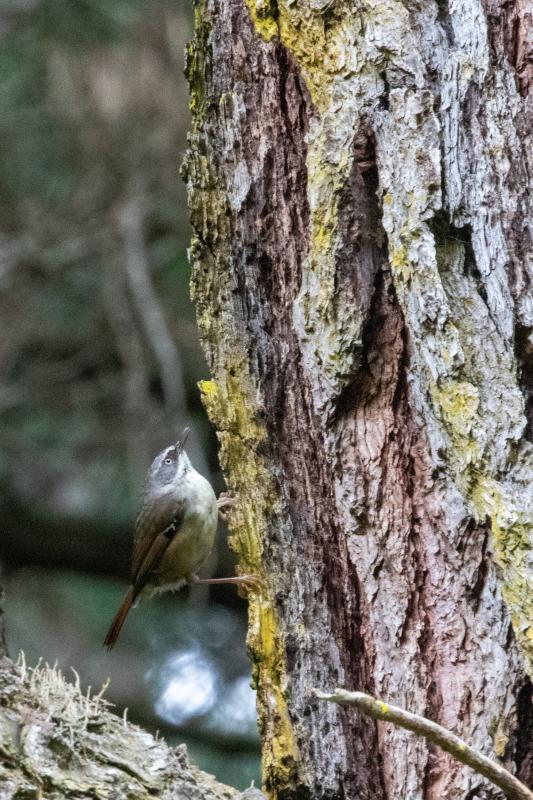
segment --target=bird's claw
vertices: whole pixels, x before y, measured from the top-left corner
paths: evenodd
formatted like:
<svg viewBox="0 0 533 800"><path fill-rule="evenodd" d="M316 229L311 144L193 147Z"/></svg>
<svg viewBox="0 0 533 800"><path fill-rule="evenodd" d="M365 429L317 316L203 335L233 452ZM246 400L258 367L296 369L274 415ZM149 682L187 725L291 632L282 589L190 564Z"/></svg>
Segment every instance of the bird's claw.
<svg viewBox="0 0 533 800"><path fill-rule="evenodd" d="M239 580L238 581L239 593L246 595L260 592L263 588L263 584L261 578L256 575L252 574L248 575L238 576Z"/></svg>
<svg viewBox="0 0 533 800"><path fill-rule="evenodd" d="M238 501L238 497L235 496L228 492L222 492L219 496L217 500L217 506L219 514L225 519L229 511L237 505Z"/></svg>

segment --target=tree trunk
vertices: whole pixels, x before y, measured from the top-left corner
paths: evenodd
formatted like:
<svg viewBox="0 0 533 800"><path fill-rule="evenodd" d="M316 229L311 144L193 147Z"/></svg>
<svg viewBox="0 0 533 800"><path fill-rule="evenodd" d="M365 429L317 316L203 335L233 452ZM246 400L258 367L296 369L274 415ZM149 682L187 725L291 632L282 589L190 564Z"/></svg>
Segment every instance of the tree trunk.
<svg viewBox="0 0 533 800"><path fill-rule="evenodd" d="M330 690L336 685L373 694L437 721L516 772L530 786L533 779L533 717L529 676L533 673L532 482L533 375L532 222L528 177L532 175L532 0L380 0L351 3L332 0L196 0L195 37L187 52L193 121L185 167L194 233L192 244L193 286L201 334L214 379L202 385L206 406L218 430L227 482L240 498L232 519L233 543L244 571L260 573L264 589L250 600L250 640L263 741L264 785L271 798L452 800L502 797L484 780L411 734L312 698L313 687Z"/></svg>

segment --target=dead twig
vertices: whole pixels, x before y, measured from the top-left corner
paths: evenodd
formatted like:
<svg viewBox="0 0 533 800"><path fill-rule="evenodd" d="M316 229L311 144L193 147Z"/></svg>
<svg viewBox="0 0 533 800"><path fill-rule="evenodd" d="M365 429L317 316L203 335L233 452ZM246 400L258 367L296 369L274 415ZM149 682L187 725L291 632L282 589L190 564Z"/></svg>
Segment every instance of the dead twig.
<svg viewBox="0 0 533 800"><path fill-rule="evenodd" d="M459 761L485 777L501 790L511 800L533 800L533 793L513 775L496 762L476 751L457 736L438 724L425 718L384 702L362 692L351 692L338 688L331 694L325 693L317 689L313 691L318 698L339 704L355 706L359 711L378 720L385 721L419 734L452 755Z"/></svg>

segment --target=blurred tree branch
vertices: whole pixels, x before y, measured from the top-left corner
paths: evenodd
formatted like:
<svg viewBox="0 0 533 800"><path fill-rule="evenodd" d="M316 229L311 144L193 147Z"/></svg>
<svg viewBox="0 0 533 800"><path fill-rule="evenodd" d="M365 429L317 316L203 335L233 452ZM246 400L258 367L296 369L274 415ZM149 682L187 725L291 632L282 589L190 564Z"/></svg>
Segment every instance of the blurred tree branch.
<svg viewBox="0 0 533 800"><path fill-rule="evenodd" d="M2 520L2 535L0 539L0 558L5 567L29 565L58 567L98 574L126 577L129 573L128 559L131 535L130 524L114 520L83 518L76 519L71 516L54 514L46 507L38 508L28 505L9 493L4 485L0 505L0 513Z"/></svg>
<svg viewBox="0 0 533 800"><path fill-rule="evenodd" d="M1 657L7 654L7 649L5 639L5 633L3 613L3 591L0 587L0 657Z"/></svg>
<svg viewBox="0 0 533 800"><path fill-rule="evenodd" d="M185 405L185 392L181 359L168 328L163 311L153 287L150 275L150 266L143 233L146 204L141 189L132 188L129 197L118 209L116 215L119 233L123 244L123 264L134 303L151 348L160 368L165 404L174 413L181 411Z"/></svg>
<svg viewBox="0 0 533 800"><path fill-rule="evenodd" d="M134 317L122 270L118 266L117 259L109 258L103 286L103 301L109 324L114 333L118 352L124 369L124 409L126 440L132 485L138 483L141 477L140 471L148 461L148 434L146 422L151 410L155 412L150 394L149 370L139 328Z"/></svg>

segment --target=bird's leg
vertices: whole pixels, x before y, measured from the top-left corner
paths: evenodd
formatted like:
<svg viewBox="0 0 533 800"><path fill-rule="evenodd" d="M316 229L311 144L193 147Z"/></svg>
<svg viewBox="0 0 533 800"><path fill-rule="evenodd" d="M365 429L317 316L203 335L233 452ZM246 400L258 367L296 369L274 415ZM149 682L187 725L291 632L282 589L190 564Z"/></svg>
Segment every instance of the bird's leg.
<svg viewBox="0 0 533 800"><path fill-rule="evenodd" d="M248 592L256 592L260 589L261 583L259 577L255 575L246 575L223 578L210 578L202 579L195 575L190 575L188 581L192 584L209 584L213 585L228 584L236 585Z"/></svg>
<svg viewBox="0 0 533 800"><path fill-rule="evenodd" d="M228 492L222 492L219 496L217 500L217 507L220 514L225 519L228 511L236 505L238 501L237 497L233 496Z"/></svg>

